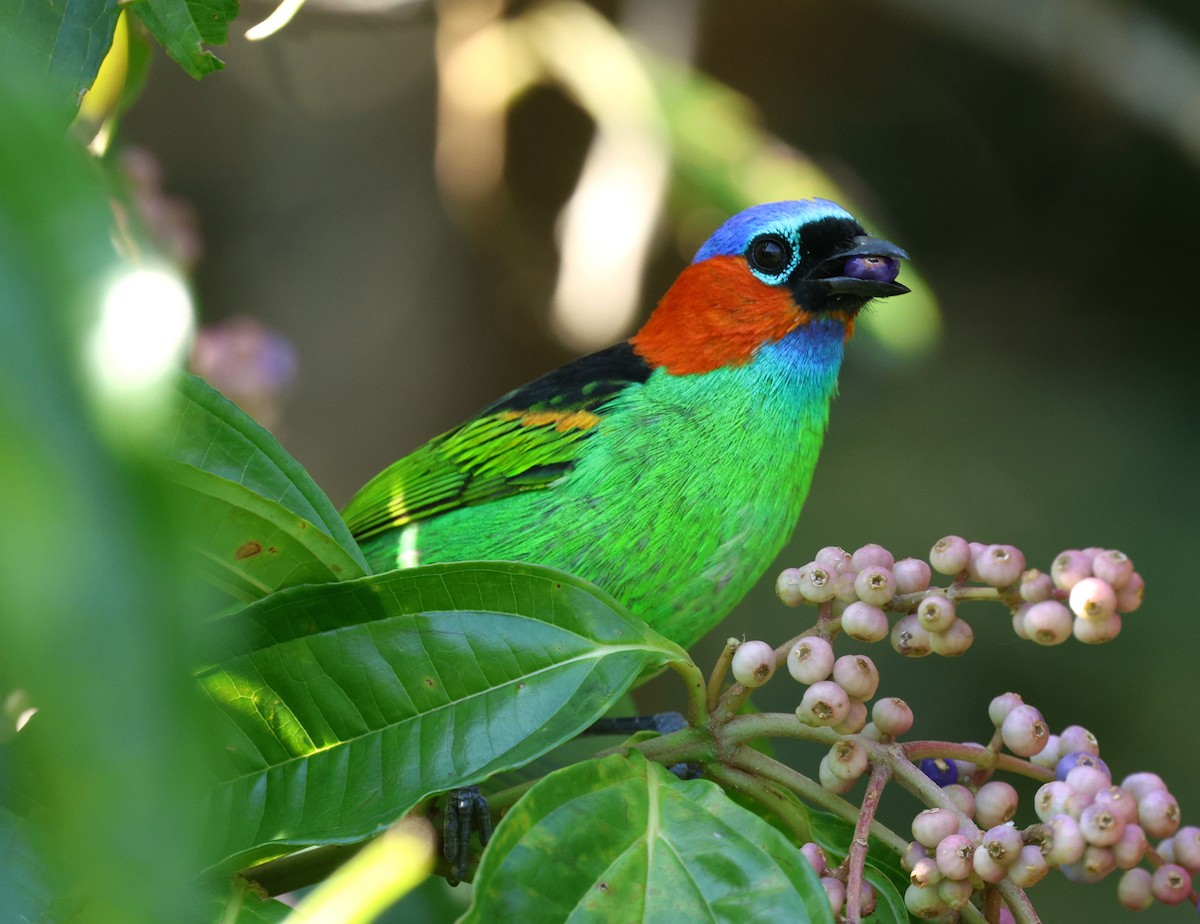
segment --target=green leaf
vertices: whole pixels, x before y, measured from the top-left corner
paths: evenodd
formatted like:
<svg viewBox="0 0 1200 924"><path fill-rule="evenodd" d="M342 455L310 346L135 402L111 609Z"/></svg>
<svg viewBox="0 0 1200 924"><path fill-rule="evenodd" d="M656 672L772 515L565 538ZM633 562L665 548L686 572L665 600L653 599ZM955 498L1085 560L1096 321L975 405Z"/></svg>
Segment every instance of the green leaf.
<svg viewBox="0 0 1200 924"><path fill-rule="evenodd" d="M635 751L569 767L540 780L505 816L497 828L474 881L474 901L461 921L732 921L830 922L834 919L822 885L802 855L774 828L729 800L721 788L706 780L681 781Z"/></svg>
<svg viewBox="0 0 1200 924"><path fill-rule="evenodd" d="M51 911L57 889L51 887L51 883L61 887L52 869L35 850L31 842L27 821L0 805L0 895L4 898L0 921L39 921L51 919Z"/></svg>
<svg viewBox="0 0 1200 924"><path fill-rule="evenodd" d="M293 908L277 900L264 898L243 882L235 880L231 893L222 899L212 901L210 919L215 924L277 924L286 920Z"/></svg>
<svg viewBox="0 0 1200 924"><path fill-rule="evenodd" d="M165 467L169 478L179 489L179 518L187 527L192 547L197 550L196 566L215 584L239 602L251 602L283 588L307 584L354 579L365 573L359 563L331 538L289 510L236 483L184 464L168 460Z"/></svg>
<svg viewBox="0 0 1200 924"><path fill-rule="evenodd" d="M92 85L103 59L111 45L120 9L118 0L74 0L58 3L37 0L24 2L13 0L0 13L0 55L11 60L14 48L20 48L32 66L38 69L37 76L48 81L62 118L68 119L75 109L84 91Z"/></svg>
<svg viewBox="0 0 1200 924"><path fill-rule="evenodd" d="M48 885L85 905L87 921L129 924L188 924L201 919L196 879L202 823L204 705L191 677L199 616L186 592L180 545L140 426L106 428L119 399L95 385L85 351L100 321L106 284L129 269L112 246L117 232L104 170L65 134L49 87L35 76L39 63L18 54L0 57L0 325L0 625L0 687L23 689L39 711L6 748L0 797L38 806L36 850L60 880ZM126 420L140 420L158 396L149 385L120 407ZM8 912L8 891L0 886L0 910ZM29 861L9 852L2 865Z"/></svg>
<svg viewBox="0 0 1200 924"><path fill-rule="evenodd" d="M183 372L177 384L179 399L174 416L166 422L165 430L173 434L167 452L169 457L238 484L280 505L330 535L359 566L360 573L370 573L364 557L337 510L304 468L282 446L274 436L202 379Z"/></svg>
<svg viewBox="0 0 1200 924"><path fill-rule="evenodd" d="M227 633L220 662L200 673L200 684L219 709L218 725L224 741L224 768L209 811L220 856L245 864L280 852L279 845L351 843L372 835L429 795L478 782L495 773L529 762L584 729L645 672L686 658L686 653L632 617L617 602L585 582L551 569L512 562L448 564L388 573L348 582L294 588L271 596L225 620Z"/></svg>
<svg viewBox="0 0 1200 924"><path fill-rule="evenodd" d="M196 79L223 68L223 62L202 46L224 44L227 40L228 26L239 13L238 0L138 0L128 8L137 15L174 60Z"/></svg>

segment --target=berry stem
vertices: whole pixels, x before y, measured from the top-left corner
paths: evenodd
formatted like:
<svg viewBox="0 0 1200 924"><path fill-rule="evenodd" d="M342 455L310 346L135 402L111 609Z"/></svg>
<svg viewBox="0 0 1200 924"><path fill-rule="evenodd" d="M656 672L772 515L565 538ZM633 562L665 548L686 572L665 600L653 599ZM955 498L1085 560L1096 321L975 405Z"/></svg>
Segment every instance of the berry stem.
<svg viewBox="0 0 1200 924"><path fill-rule="evenodd" d="M719 700L723 684L731 663L733 655L738 647L738 640L734 638L729 638L717 659L708 681L706 692L706 712L714 710Z"/></svg>
<svg viewBox="0 0 1200 924"><path fill-rule="evenodd" d="M860 910L864 867L869 841L869 832L876 813L883 790L891 775L891 768L885 763L880 762L873 766L862 800L859 814L846 858L847 869L845 921L849 924L857 924L860 920Z"/></svg>
<svg viewBox="0 0 1200 924"><path fill-rule="evenodd" d="M668 666L675 671L684 684L688 701L685 716L689 724L695 727L703 726L709 711L705 680L701 671L689 657L683 660L671 661Z"/></svg>
<svg viewBox="0 0 1200 924"><path fill-rule="evenodd" d="M857 824L860 813L858 808L836 795L826 790L814 781L795 770L759 752L747 747L738 747L724 761L725 765L740 770L788 789L820 808L853 825ZM908 847L908 842L875 819L870 824L870 835L901 856Z"/></svg>
<svg viewBox="0 0 1200 924"><path fill-rule="evenodd" d="M1055 779L1054 771L1037 766L1028 761L1006 754L998 754L989 747L959 743L930 740L909 741L903 744L904 753L914 765L924 758L956 759L971 762L981 769L1011 772L1041 782L1048 782Z"/></svg>
<svg viewBox="0 0 1200 924"><path fill-rule="evenodd" d="M794 840L805 844L814 838L807 817L807 812L789 791L744 770L722 763L712 763L705 766L705 776L726 788L739 791L749 796L772 812L792 833Z"/></svg>

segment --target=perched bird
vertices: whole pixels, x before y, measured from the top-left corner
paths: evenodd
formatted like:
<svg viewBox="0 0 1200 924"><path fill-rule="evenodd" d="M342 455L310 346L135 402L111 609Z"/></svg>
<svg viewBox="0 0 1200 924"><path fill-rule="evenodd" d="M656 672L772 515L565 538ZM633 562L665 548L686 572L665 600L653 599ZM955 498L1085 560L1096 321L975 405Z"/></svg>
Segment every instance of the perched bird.
<svg viewBox="0 0 1200 924"><path fill-rule="evenodd" d="M554 566L600 585L661 634L687 648L722 619L768 568L795 528L817 461L843 356L857 314L869 299L910 291L895 281L904 250L868 235L853 217L834 202L815 199L758 205L731 217L713 234L671 286L641 329L626 341L573 361L504 396L461 425L432 440L378 474L347 505L343 514L374 570L459 560L517 560Z"/></svg>

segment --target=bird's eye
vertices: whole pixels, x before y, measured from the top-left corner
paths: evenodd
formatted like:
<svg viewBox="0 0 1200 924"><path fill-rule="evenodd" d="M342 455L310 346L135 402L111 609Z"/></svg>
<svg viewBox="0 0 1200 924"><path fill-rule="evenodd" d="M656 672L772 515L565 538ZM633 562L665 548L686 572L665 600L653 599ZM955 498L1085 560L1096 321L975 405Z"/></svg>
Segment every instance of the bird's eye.
<svg viewBox="0 0 1200 924"><path fill-rule="evenodd" d="M786 269L790 264L792 257L792 250L787 241L777 235L763 235L753 240L748 248L747 255L752 267L769 274L776 274Z"/></svg>

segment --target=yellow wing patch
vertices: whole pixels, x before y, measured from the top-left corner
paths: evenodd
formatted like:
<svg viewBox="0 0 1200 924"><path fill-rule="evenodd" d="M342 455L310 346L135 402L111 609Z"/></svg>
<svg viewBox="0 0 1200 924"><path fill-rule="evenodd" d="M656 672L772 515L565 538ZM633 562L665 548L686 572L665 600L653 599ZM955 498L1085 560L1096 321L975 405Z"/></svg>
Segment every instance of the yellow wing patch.
<svg viewBox="0 0 1200 924"><path fill-rule="evenodd" d="M553 426L557 432L585 431L590 429L600 422L600 416L585 410L573 410L571 411L505 411L496 416L505 421L515 421L530 427Z"/></svg>

